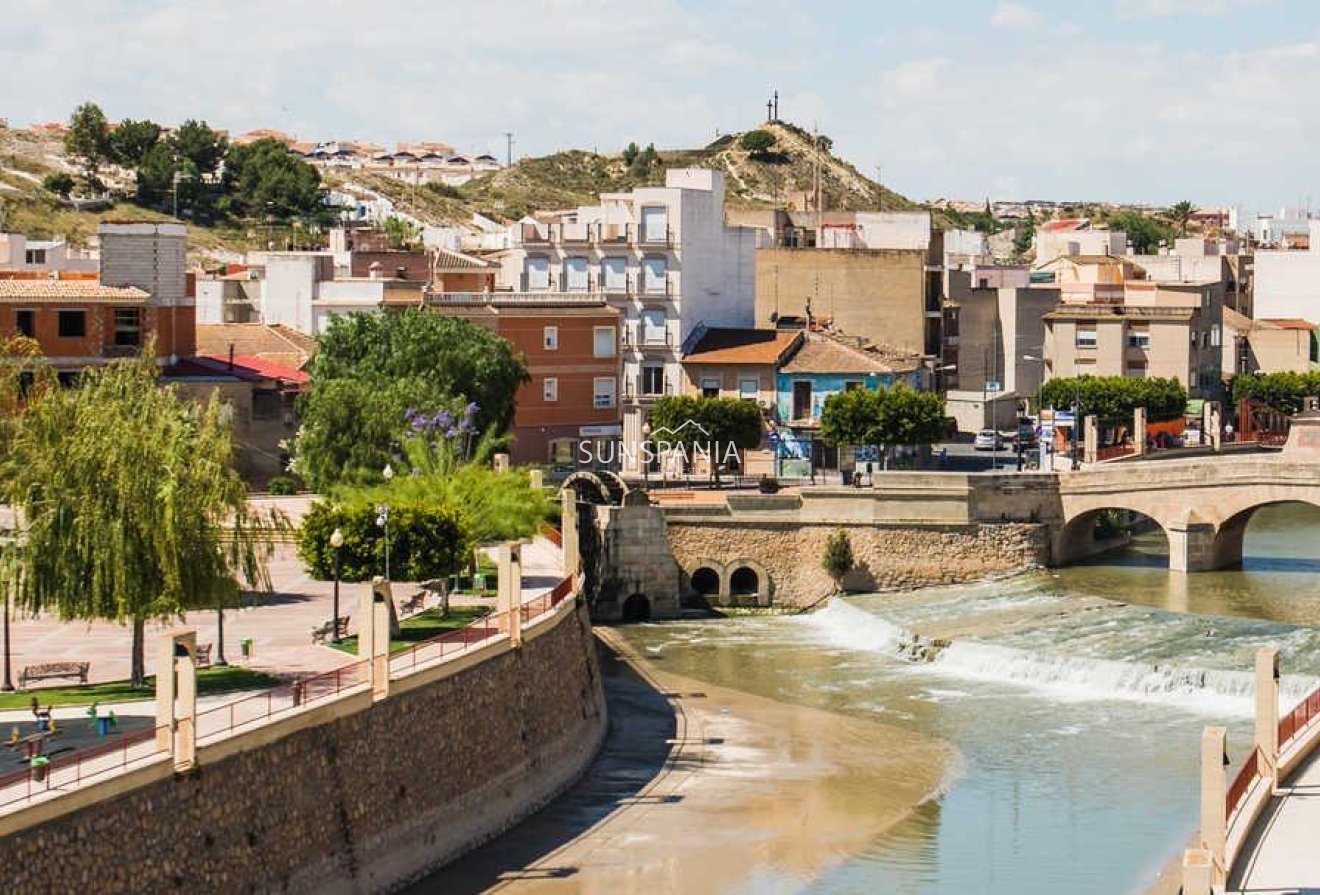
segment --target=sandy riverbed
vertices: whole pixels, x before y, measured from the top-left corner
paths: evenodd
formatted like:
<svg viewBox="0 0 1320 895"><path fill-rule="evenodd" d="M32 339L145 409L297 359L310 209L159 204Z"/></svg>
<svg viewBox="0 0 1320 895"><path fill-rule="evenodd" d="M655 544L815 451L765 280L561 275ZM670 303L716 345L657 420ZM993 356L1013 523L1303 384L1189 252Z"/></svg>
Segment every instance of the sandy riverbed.
<svg viewBox="0 0 1320 895"><path fill-rule="evenodd" d="M624 640L608 629L598 633L616 655L604 657L612 730L603 753L584 781L537 816L414 888L413 892L470 892L491 888L521 893L717 893L773 879L777 886L810 879L829 866L855 854L943 786L960 764L953 747L914 733L814 709L789 705L666 673L635 654Z"/></svg>

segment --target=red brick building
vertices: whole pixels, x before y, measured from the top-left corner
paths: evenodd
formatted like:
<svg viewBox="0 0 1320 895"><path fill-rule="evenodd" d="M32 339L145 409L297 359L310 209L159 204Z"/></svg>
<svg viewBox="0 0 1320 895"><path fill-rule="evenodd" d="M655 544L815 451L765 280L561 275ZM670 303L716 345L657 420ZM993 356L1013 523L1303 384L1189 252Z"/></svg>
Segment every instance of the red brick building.
<svg viewBox="0 0 1320 895"><path fill-rule="evenodd" d="M565 469L586 465L585 456L611 458L621 433L620 387L620 313L602 300L583 298L529 305L494 293L487 296L428 295L427 306L446 315L463 317L490 329L511 342L525 357L532 379L517 392L511 456L515 463L537 463ZM585 452L583 443L595 443Z"/></svg>

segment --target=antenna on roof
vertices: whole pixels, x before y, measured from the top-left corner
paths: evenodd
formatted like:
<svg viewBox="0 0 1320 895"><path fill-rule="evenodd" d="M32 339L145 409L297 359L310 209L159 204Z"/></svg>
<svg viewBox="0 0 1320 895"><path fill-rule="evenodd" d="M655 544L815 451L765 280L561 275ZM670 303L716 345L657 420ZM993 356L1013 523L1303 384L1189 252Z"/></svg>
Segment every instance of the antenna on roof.
<svg viewBox="0 0 1320 895"><path fill-rule="evenodd" d="M512 150L514 143L514 136L513 132L505 132L506 140L506 167L511 167L512 161Z"/></svg>

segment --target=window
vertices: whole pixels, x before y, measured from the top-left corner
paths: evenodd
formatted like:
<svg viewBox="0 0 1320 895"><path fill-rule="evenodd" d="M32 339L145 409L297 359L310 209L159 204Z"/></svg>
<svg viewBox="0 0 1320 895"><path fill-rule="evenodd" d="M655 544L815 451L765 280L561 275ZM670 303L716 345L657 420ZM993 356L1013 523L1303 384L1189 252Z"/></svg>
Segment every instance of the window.
<svg viewBox="0 0 1320 895"><path fill-rule="evenodd" d="M1129 347L1138 348L1142 350L1149 350L1150 338L1150 332L1142 330L1134 330L1129 332L1128 337L1128 343Z"/></svg>
<svg viewBox="0 0 1320 895"><path fill-rule="evenodd" d="M548 257L538 256L530 256L525 259L525 278L527 291L548 291L550 287L550 265Z"/></svg>
<svg viewBox="0 0 1320 895"><path fill-rule="evenodd" d="M571 439L558 439L551 442L549 446L551 462L557 465L571 464L575 463L575 442Z"/></svg>
<svg viewBox="0 0 1320 895"><path fill-rule="evenodd" d="M1221 347L1221 330L1219 324L1213 324L1210 333L1210 343L1212 347Z"/></svg>
<svg viewBox="0 0 1320 895"><path fill-rule="evenodd" d="M704 377L701 381L701 389L703 397L719 397L721 390L721 382L719 378L711 377Z"/></svg>
<svg viewBox="0 0 1320 895"><path fill-rule="evenodd" d="M21 335L30 338L35 338L35 311L30 309L20 309L16 311L16 330Z"/></svg>
<svg viewBox="0 0 1320 895"><path fill-rule="evenodd" d="M115 308L114 313L114 345L134 347L141 345L141 336L140 311L136 308Z"/></svg>
<svg viewBox="0 0 1320 895"><path fill-rule="evenodd" d="M667 260L663 257L648 257L643 260L643 291L650 293L666 293L668 284L667 277Z"/></svg>
<svg viewBox="0 0 1320 895"><path fill-rule="evenodd" d="M613 357L616 352L616 330L613 326L593 327L593 356L598 357Z"/></svg>
<svg viewBox="0 0 1320 895"><path fill-rule="evenodd" d="M42 265L46 264L47 258L47 251L44 249L27 249L25 252L25 260L27 265Z"/></svg>
<svg viewBox="0 0 1320 895"><path fill-rule="evenodd" d="M643 242L667 242L668 238L667 209L663 206L645 206L641 212L641 238Z"/></svg>
<svg viewBox="0 0 1320 895"><path fill-rule="evenodd" d="M623 257L605 257L601 265L601 275L604 292L627 292L627 259Z"/></svg>
<svg viewBox="0 0 1320 895"><path fill-rule="evenodd" d="M593 406L598 409L611 408L615 406L616 382L614 378L593 378Z"/></svg>
<svg viewBox="0 0 1320 895"><path fill-rule="evenodd" d="M657 364L643 365L641 372L641 391L643 395L653 396L664 394L664 369L662 365Z"/></svg>
<svg viewBox="0 0 1320 895"><path fill-rule="evenodd" d="M744 399L751 400L757 400L759 396L759 380L755 379L739 379L739 396Z"/></svg>
<svg viewBox="0 0 1320 895"><path fill-rule="evenodd" d="M60 310L57 312L58 318L58 326L57 330L59 338L83 338L86 334L86 312L82 310Z"/></svg>
<svg viewBox="0 0 1320 895"><path fill-rule="evenodd" d="M1077 348L1090 349L1096 348L1098 343L1097 332L1093 329L1088 329L1084 330L1079 328L1076 332L1076 338L1075 345Z"/></svg>
<svg viewBox="0 0 1320 895"><path fill-rule="evenodd" d="M566 258L564 262L565 290L569 292L586 292L589 286L588 267L589 263L587 257L574 256Z"/></svg>
<svg viewBox="0 0 1320 895"><path fill-rule="evenodd" d="M1134 378L1145 378L1147 374L1147 365L1143 363L1130 364L1128 368L1128 376Z"/></svg>
<svg viewBox="0 0 1320 895"><path fill-rule="evenodd" d="M543 399L547 402L556 402L558 398L558 378L548 377L544 380L543 393Z"/></svg>
<svg viewBox="0 0 1320 895"><path fill-rule="evenodd" d="M655 309L642 310L641 317L643 343L649 345L661 345L666 344L667 340L666 314L663 310Z"/></svg>
<svg viewBox="0 0 1320 895"><path fill-rule="evenodd" d="M810 419L812 415L812 406L813 400L812 391L812 383L808 381L795 381L792 385L792 419L799 420Z"/></svg>
<svg viewBox="0 0 1320 895"><path fill-rule="evenodd" d="M543 330L543 347L549 351L558 349L558 326L545 326Z"/></svg>
<svg viewBox="0 0 1320 895"><path fill-rule="evenodd" d="M863 387L863 382L859 381L846 381L844 384L844 392L860 391Z"/></svg>

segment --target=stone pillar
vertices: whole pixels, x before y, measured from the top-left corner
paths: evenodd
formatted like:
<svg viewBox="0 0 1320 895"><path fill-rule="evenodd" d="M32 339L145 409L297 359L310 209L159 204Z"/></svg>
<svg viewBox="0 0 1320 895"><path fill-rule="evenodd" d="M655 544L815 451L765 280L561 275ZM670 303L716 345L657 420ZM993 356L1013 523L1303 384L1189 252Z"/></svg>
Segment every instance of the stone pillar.
<svg viewBox="0 0 1320 895"><path fill-rule="evenodd" d="M391 585L382 576L374 576L370 589L362 589L358 613L358 642L357 647L359 659L367 662L367 678L372 688L373 702L385 698L389 692L389 654Z"/></svg>
<svg viewBox="0 0 1320 895"><path fill-rule="evenodd" d="M498 553L498 572L497 611L501 612L505 620L512 645L518 646L522 643L521 628L521 544L517 542L507 542L500 545Z"/></svg>
<svg viewBox="0 0 1320 895"><path fill-rule="evenodd" d="M538 491L542 490L544 486L543 477L543 471L539 469L531 469L529 472L529 485L532 490Z"/></svg>
<svg viewBox="0 0 1320 895"><path fill-rule="evenodd" d="M196 764L196 633L190 630L175 630L164 633L160 638L156 674L156 701L157 749L171 751L176 771L188 770Z"/></svg>
<svg viewBox="0 0 1320 895"><path fill-rule="evenodd" d="M496 453L493 459L493 468L496 473L501 473L508 472L510 467L510 462L509 455L505 453Z"/></svg>
<svg viewBox="0 0 1320 895"><path fill-rule="evenodd" d="M1201 779L1200 844L1209 854L1211 886L1223 886L1226 875L1225 861L1226 847L1226 728L1213 726L1204 728L1201 750Z"/></svg>
<svg viewBox="0 0 1320 895"><path fill-rule="evenodd" d="M1212 863L1210 853L1204 849L1187 849L1184 853L1182 868L1182 895L1212 895Z"/></svg>
<svg viewBox="0 0 1320 895"><path fill-rule="evenodd" d="M1269 782L1272 789L1278 786L1278 764L1279 750L1278 733L1279 711L1279 655L1276 647L1264 647L1257 650L1255 662L1255 685L1256 695L1255 718L1255 744L1258 751L1258 771Z"/></svg>
<svg viewBox="0 0 1320 895"><path fill-rule="evenodd" d="M1222 437L1222 425L1220 409L1218 403L1207 401L1204 407L1203 426L1215 453L1221 451Z"/></svg>
<svg viewBox="0 0 1320 895"><path fill-rule="evenodd" d="M1215 525L1204 520L1194 511L1189 511L1185 517L1167 526L1165 530L1169 548L1169 567L1171 571L1204 571L1216 568Z"/></svg>
<svg viewBox="0 0 1320 895"><path fill-rule="evenodd" d="M645 424L643 409L637 404L624 406L620 452L620 474L626 478L640 478L644 476L643 462L644 458L642 445L643 441L642 430Z"/></svg>
<svg viewBox="0 0 1320 895"><path fill-rule="evenodd" d="M1084 418L1083 441L1083 462L1087 464L1096 463L1098 458L1098 433L1097 418L1093 415L1088 415Z"/></svg>
<svg viewBox="0 0 1320 895"><path fill-rule="evenodd" d="M1139 456L1146 452L1147 430L1147 419L1146 408L1137 406L1134 410L1132 437L1135 453Z"/></svg>
<svg viewBox="0 0 1320 895"><path fill-rule="evenodd" d="M566 488L561 491L561 535L564 570L566 576L574 576L581 571L579 516L576 493L570 488Z"/></svg>

